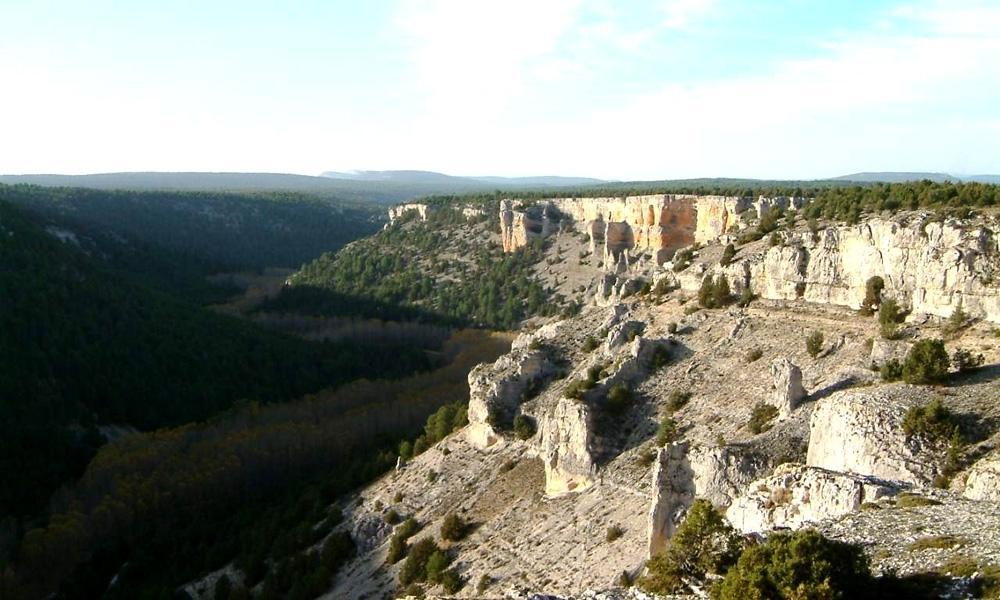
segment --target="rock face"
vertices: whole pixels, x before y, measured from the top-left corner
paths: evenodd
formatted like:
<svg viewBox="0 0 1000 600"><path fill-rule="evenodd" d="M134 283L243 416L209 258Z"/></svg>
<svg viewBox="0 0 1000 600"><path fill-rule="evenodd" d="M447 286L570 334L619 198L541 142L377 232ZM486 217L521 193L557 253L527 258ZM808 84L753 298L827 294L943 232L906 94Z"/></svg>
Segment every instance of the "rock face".
<svg viewBox="0 0 1000 600"><path fill-rule="evenodd" d="M868 391L845 391L837 392L819 402L811 416L807 465L825 469L874 477L885 480L919 484L929 483L937 472L932 448L923 448L917 439L906 439L902 424L907 408L883 390Z"/></svg>
<svg viewBox="0 0 1000 600"><path fill-rule="evenodd" d="M801 369L786 358L774 360L770 367L774 383L774 390L770 398L770 403L779 409L779 418L787 418L807 394L802 384L802 374Z"/></svg>
<svg viewBox="0 0 1000 600"><path fill-rule="evenodd" d="M696 497L706 498L715 506L726 507L766 468L765 462L758 457L741 452L738 447L725 446L691 447L686 443L676 443L659 450L653 466L651 486L652 492L647 534L650 556L661 550L672 535L683 513L693 502Z"/></svg>
<svg viewBox="0 0 1000 600"><path fill-rule="evenodd" d="M1000 502L1000 453L996 452L978 461L970 468L968 472L963 495L967 499Z"/></svg>
<svg viewBox="0 0 1000 600"><path fill-rule="evenodd" d="M530 350L530 345L520 344L508 354L502 356L493 363L477 365L468 375L470 394L468 412L469 426L465 432L470 443L479 448L485 448L499 441L500 437L495 428L496 424L510 422L530 385L544 377L550 368L543 352Z"/></svg>
<svg viewBox="0 0 1000 600"><path fill-rule="evenodd" d="M391 224L396 220L411 212L416 212L419 216L420 220L426 221L432 209L428 205L420 203L407 203L388 208L389 223Z"/></svg>
<svg viewBox="0 0 1000 600"><path fill-rule="evenodd" d="M571 492L581 492L593 484L596 468L592 455L591 440L593 429L591 410L585 403L566 398L560 398L551 412L544 415L540 424L541 453L545 469L545 493L549 496L556 496Z"/></svg>
<svg viewBox="0 0 1000 600"><path fill-rule="evenodd" d="M765 532L778 527L797 529L808 523L813 523L859 510L863 504L896 494L900 488L876 479L794 464L784 464L778 466L772 475L750 484L746 493L735 500L726 511L727 520L742 533Z"/></svg>
<svg viewBox="0 0 1000 600"><path fill-rule="evenodd" d="M1000 269L997 241L992 231L980 226L964 226L956 220L942 223L923 220L906 223L889 219L870 219L863 224L825 229L815 241L809 234L796 234L789 237L787 245L771 248L763 256L752 260L751 271L752 291L766 299L793 299L801 296L806 301L859 308L865 295L865 284L870 277L881 276L885 283L884 296L896 298L914 312L948 317L960 304L969 315L1000 322L1000 291L993 282Z"/></svg>

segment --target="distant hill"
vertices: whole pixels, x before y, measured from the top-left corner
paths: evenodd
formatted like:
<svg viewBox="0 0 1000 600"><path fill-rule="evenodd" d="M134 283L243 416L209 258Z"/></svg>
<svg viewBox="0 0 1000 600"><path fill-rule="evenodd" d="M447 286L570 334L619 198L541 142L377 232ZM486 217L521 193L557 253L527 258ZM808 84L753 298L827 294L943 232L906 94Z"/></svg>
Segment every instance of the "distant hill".
<svg viewBox="0 0 1000 600"><path fill-rule="evenodd" d="M498 186L506 188L576 186L609 183L600 179L581 177L541 176L517 177L487 176L455 176L429 171L407 170L388 170L386 171L351 171L347 172L329 171L322 173L322 176L334 179L356 181L375 181L414 184L437 184L467 188L471 191L482 188L490 188Z"/></svg>
<svg viewBox="0 0 1000 600"><path fill-rule="evenodd" d="M963 177L963 181L972 182L984 183L991 184L1000 184L1000 175L972 175Z"/></svg>
<svg viewBox="0 0 1000 600"><path fill-rule="evenodd" d="M833 180L863 183L901 183L915 181L928 180L936 182L944 182L946 181L957 182L961 180L946 173L922 172L860 172L832 178Z"/></svg>

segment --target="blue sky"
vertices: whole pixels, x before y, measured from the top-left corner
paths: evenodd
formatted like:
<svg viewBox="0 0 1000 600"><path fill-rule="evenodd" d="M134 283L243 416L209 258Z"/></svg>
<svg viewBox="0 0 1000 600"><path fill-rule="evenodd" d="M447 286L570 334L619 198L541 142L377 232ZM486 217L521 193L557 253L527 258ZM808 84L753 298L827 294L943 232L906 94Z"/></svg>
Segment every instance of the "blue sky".
<svg viewBox="0 0 1000 600"><path fill-rule="evenodd" d="M0 173L60 172L69 173L146 170L263 171L315 174L328 169L426 169L466 175L583 175L616 179L649 179L715 176L812 179L863 170L927 170L969 174L1000 172L1000 1L970 0L851 1L619 0L440 0L272 2L0 1Z"/></svg>

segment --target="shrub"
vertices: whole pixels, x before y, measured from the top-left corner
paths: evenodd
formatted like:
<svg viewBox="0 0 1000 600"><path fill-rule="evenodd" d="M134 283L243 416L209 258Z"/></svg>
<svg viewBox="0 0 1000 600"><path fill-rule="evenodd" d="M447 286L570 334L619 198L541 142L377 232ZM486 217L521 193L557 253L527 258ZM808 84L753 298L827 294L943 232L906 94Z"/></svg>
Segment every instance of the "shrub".
<svg viewBox="0 0 1000 600"><path fill-rule="evenodd" d="M958 349L952 354L951 362L952 366L959 372L965 372L983 365L985 357L981 354L974 354L970 351L966 349Z"/></svg>
<svg viewBox="0 0 1000 600"><path fill-rule="evenodd" d="M401 520L401 517L395 509L389 509L384 515L383 519L385 523L392 525L398 524Z"/></svg>
<svg viewBox="0 0 1000 600"><path fill-rule="evenodd" d="M453 569L448 569L441 574L440 581L444 591L448 594L454 594L461 590L464 585L464 582L460 575Z"/></svg>
<svg viewBox="0 0 1000 600"><path fill-rule="evenodd" d="M707 576L721 574L736 561L740 550L740 538L708 500L696 499L665 548L647 561L647 574L638 581L639 587L648 592L656 594L673 594L687 592L689 583L700 584Z"/></svg>
<svg viewBox="0 0 1000 600"><path fill-rule="evenodd" d="M741 308L746 308L752 302L757 298L753 293L749 287L745 287L742 291L737 301L737 305Z"/></svg>
<svg viewBox="0 0 1000 600"><path fill-rule="evenodd" d="M642 452L637 458L637 462L641 467L646 468L650 467L656 459L657 455L656 451L652 449L649 449Z"/></svg>
<svg viewBox="0 0 1000 600"><path fill-rule="evenodd" d="M599 346L597 339L592 336L588 336L585 340L582 346L582 350L587 353L591 352Z"/></svg>
<svg viewBox="0 0 1000 600"><path fill-rule="evenodd" d="M907 545L907 549L911 551L917 551L929 549L950 549L964 545L964 540L955 536L949 535L938 535L920 538Z"/></svg>
<svg viewBox="0 0 1000 600"><path fill-rule="evenodd" d="M952 314L944 325L943 330L946 335L953 335L962 329L966 324L968 317L963 308L961 303L959 303L954 310Z"/></svg>
<svg viewBox="0 0 1000 600"><path fill-rule="evenodd" d="M890 359L883 364L879 371L881 379L888 382L900 380L903 374L901 363L896 359Z"/></svg>
<svg viewBox="0 0 1000 600"><path fill-rule="evenodd" d="M467 524L458 514L452 513L445 517L440 528L440 535L443 540L452 541L458 541L465 537L467 529Z"/></svg>
<svg viewBox="0 0 1000 600"><path fill-rule="evenodd" d="M399 455L405 462L413 457L413 447L411 443L407 440L403 440L399 445Z"/></svg>
<svg viewBox="0 0 1000 600"><path fill-rule="evenodd" d="M683 391L675 390L668 395L667 403L667 407L672 413L680 409L687 404L692 396L691 392L687 390Z"/></svg>
<svg viewBox="0 0 1000 600"><path fill-rule="evenodd" d="M514 417L513 425L515 436L519 439L526 440L532 437L536 431L536 426L533 419L523 414L520 414Z"/></svg>
<svg viewBox="0 0 1000 600"><path fill-rule="evenodd" d="M422 599L425 598L425 592L424 587L417 583L412 583L404 588L403 595L407 596L411 596L418 599Z"/></svg>
<svg viewBox="0 0 1000 600"><path fill-rule="evenodd" d="M921 436L933 442L940 443L951 438L958 429L957 420L952 412L944 406L940 399L935 399L925 405L911 407L904 416L903 425L904 432L908 437Z"/></svg>
<svg viewBox="0 0 1000 600"><path fill-rule="evenodd" d="M428 558L425 567L427 581L434 583L439 583L442 575L445 570L450 564L450 560L446 553L440 550L435 550Z"/></svg>
<svg viewBox="0 0 1000 600"><path fill-rule="evenodd" d="M656 441L658 446L664 446L677 440L679 436L678 437L677 425L673 418L669 416L664 416L660 423L657 432Z"/></svg>
<svg viewBox="0 0 1000 600"><path fill-rule="evenodd" d="M514 459L509 459L503 463L499 469L499 473L505 473L510 471L517 466L517 461L513 460Z"/></svg>
<svg viewBox="0 0 1000 600"><path fill-rule="evenodd" d="M878 312L878 317L880 328L880 333L883 338L892 340L899 338L899 332L897 326L902 320L903 314L900 309L896 300L890 298L882 302Z"/></svg>
<svg viewBox="0 0 1000 600"><path fill-rule="evenodd" d="M903 379L909 384L928 384L941 383L947 378L950 359L946 351L943 341L938 339L924 339L918 341L909 351L904 361L902 371Z"/></svg>
<svg viewBox="0 0 1000 600"><path fill-rule="evenodd" d="M490 575L482 574L479 579L476 585L476 592L481 595L485 590L489 588L493 581Z"/></svg>
<svg viewBox="0 0 1000 600"><path fill-rule="evenodd" d="M678 325L676 322L672 322L667 325L667 330L669 334L676 334L678 330Z"/></svg>
<svg viewBox="0 0 1000 600"><path fill-rule="evenodd" d="M606 541L610 543L620 538L624 535L625 531L620 525L615 524L609 527L606 532Z"/></svg>
<svg viewBox="0 0 1000 600"><path fill-rule="evenodd" d="M409 517L396 529L396 534L406 539L415 534L420 528L419 522L413 517Z"/></svg>
<svg viewBox="0 0 1000 600"><path fill-rule="evenodd" d="M430 483L434 483L438 479L439 473L434 470L429 470L427 473L427 481Z"/></svg>
<svg viewBox="0 0 1000 600"><path fill-rule="evenodd" d="M620 415L627 410L632 400L632 392L626 384L620 383L611 387L606 398L606 404L607 408L611 413Z"/></svg>
<svg viewBox="0 0 1000 600"><path fill-rule="evenodd" d="M630 587L633 582L633 578L631 574L627 571L623 570L619 576L617 583L619 587L626 588Z"/></svg>
<svg viewBox="0 0 1000 600"><path fill-rule="evenodd" d="M758 402L753 408L748 425L749 430L754 434L758 434L768 430L771 426L771 421L778 416L778 410L775 406L761 402Z"/></svg>
<svg viewBox="0 0 1000 600"><path fill-rule="evenodd" d="M865 297L862 303L862 309L871 313L880 307L882 300L881 296L884 288L884 281L882 277L878 276L873 276L866 281L865 290L866 290Z"/></svg>
<svg viewBox="0 0 1000 600"><path fill-rule="evenodd" d="M729 265L732 261L736 254L736 250L734 244L728 243L724 249L722 257L720 260L720 265L725 266Z"/></svg>
<svg viewBox="0 0 1000 600"><path fill-rule="evenodd" d="M745 356L745 362L749 364L754 362L760 359L763 355L763 350L759 348L755 348L748 351Z"/></svg>
<svg viewBox="0 0 1000 600"><path fill-rule="evenodd" d="M653 352L651 359L651 369L655 371L669 364L671 358L670 351L665 347L661 345L656 347Z"/></svg>
<svg viewBox="0 0 1000 600"><path fill-rule="evenodd" d="M688 247L677 252L674 256L672 261L673 265L673 272L680 272L689 267L694 256L693 250Z"/></svg>
<svg viewBox="0 0 1000 600"><path fill-rule="evenodd" d="M905 492L896 496L896 506L903 508L909 508L927 506L939 505L942 503L934 499L911 493Z"/></svg>
<svg viewBox="0 0 1000 600"><path fill-rule="evenodd" d="M395 564L405 556L408 549L406 539L398 533L391 538L386 560L387 564Z"/></svg>
<svg viewBox="0 0 1000 600"><path fill-rule="evenodd" d="M729 570L713 596L720 600L743 600L747 598L807 599L814 598L860 598L871 597L874 583L868 560L859 546L827 539L815 530L801 530L794 533L772 533L764 543L749 547L742 554L734 567Z"/></svg>
<svg viewBox="0 0 1000 600"><path fill-rule="evenodd" d="M806 349L809 355L814 358L822 351L824 342L824 337L822 333L818 331L814 331L808 335L806 339Z"/></svg>
<svg viewBox="0 0 1000 600"><path fill-rule="evenodd" d="M705 277L699 290L698 295L698 302L700 307L705 308L720 308L728 304L731 300L731 292L727 278L721 274L714 279L710 276Z"/></svg>
<svg viewBox="0 0 1000 600"><path fill-rule="evenodd" d="M781 245L783 241L783 238L781 234L777 232L771 234L769 241L769 247L775 247Z"/></svg>
<svg viewBox="0 0 1000 600"><path fill-rule="evenodd" d="M399 574L399 580L401 584L406 585L416 582L421 582L426 581L428 576L427 567L429 559L436 553L440 553L440 550L435 542L429 538L425 538L420 540L412 546L407 554L406 560Z"/></svg>
<svg viewBox="0 0 1000 600"><path fill-rule="evenodd" d="M666 276L658 280L653 289L653 293L660 296L667 294L674 289L671 283Z"/></svg>

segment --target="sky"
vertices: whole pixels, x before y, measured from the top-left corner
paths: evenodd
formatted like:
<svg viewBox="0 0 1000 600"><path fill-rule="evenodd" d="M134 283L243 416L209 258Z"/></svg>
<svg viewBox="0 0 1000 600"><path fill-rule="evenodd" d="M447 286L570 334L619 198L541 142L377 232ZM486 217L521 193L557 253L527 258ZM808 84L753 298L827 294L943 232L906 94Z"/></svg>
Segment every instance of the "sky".
<svg viewBox="0 0 1000 600"><path fill-rule="evenodd" d="M296 1L0 0L0 173L83 173L133 171L228 171L315 174L328 170L422 169L458 175L561 175L626 180L726 177L811 179L862 171L931 171L958 174L1000 173L1000 0L771 0L502 0Z"/></svg>

